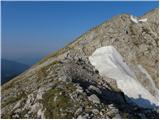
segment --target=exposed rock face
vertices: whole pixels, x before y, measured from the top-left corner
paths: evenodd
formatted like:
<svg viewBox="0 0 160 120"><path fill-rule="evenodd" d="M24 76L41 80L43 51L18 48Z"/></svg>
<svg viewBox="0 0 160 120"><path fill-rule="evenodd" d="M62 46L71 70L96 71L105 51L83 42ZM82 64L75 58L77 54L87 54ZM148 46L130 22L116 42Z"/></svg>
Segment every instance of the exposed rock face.
<svg viewBox="0 0 160 120"><path fill-rule="evenodd" d="M94 94L93 94L87 98L89 99L89 100L94 103L100 104L100 101L98 97Z"/></svg>
<svg viewBox="0 0 160 120"><path fill-rule="evenodd" d="M129 99L117 86L116 80L112 78L101 76L98 70L91 65L89 58L97 48L112 45L117 49L124 59L127 64L135 73L137 79L152 95L156 96L156 91L152 88L154 87L158 89L158 66L159 62L158 57L158 45L159 37L158 28L159 24L158 19L158 8L142 16L140 19L147 18L147 22L135 23L131 22L130 16L125 14L117 16L106 22L89 31L64 48L45 58L27 71L7 83L2 86L2 112L1 117L4 118L158 118L158 112L152 109L147 110L136 105L126 103L126 98Z"/></svg>

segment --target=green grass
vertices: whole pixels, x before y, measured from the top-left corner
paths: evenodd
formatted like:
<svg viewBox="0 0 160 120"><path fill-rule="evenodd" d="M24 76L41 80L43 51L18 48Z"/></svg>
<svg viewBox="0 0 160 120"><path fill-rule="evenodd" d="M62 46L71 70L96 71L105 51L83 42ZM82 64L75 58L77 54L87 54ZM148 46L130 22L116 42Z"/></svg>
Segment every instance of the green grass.
<svg viewBox="0 0 160 120"><path fill-rule="evenodd" d="M62 90L54 88L54 89L49 90L46 94L43 95L44 101L43 99L42 103L46 109L45 112L45 117L48 118L53 119L53 118L55 119L60 118L58 119L65 118L73 118L71 117L72 115L73 114L66 111L65 110L66 108L71 106L72 105L70 100L69 96L65 95L59 95L60 92L62 92ZM57 96L57 98L54 102L55 96ZM63 111L62 113L60 110L61 108ZM63 113L64 115L62 116L61 114Z"/></svg>
<svg viewBox="0 0 160 120"><path fill-rule="evenodd" d="M2 102L2 108L10 104L12 104L16 102L22 98L26 97L26 95L23 91L20 95L12 97L9 97L7 100Z"/></svg>
<svg viewBox="0 0 160 120"><path fill-rule="evenodd" d="M37 72L36 70L36 74L37 74L39 79L42 79L46 77L47 75L47 69L51 66L52 66L56 65L60 63L60 61L55 61L50 64L46 66L41 67Z"/></svg>

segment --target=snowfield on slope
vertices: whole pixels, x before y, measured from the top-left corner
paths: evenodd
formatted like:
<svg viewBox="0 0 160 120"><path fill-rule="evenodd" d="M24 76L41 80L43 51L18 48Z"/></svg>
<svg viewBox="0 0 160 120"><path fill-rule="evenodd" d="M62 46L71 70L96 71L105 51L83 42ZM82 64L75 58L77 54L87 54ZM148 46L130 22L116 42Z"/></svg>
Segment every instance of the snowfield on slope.
<svg viewBox="0 0 160 120"><path fill-rule="evenodd" d="M158 99L151 94L137 79L136 81L136 77L134 73L128 66L124 61L122 57L116 49L112 46L105 46L107 47L103 47L96 49L96 50L89 58L90 61L93 66L95 66L96 69L99 70L101 76L106 77L112 78L116 80L119 89L121 89L124 93L124 94L130 98L128 102L130 102L130 100L139 106L145 108L153 108L158 107Z"/></svg>

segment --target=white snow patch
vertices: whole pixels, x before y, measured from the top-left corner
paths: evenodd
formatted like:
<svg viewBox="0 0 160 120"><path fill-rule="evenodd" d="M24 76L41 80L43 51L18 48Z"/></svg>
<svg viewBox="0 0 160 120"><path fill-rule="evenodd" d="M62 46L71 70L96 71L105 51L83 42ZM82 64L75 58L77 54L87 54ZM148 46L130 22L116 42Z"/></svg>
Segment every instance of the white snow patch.
<svg viewBox="0 0 160 120"><path fill-rule="evenodd" d="M133 23L138 23L138 19L132 15L130 17L131 21L135 22Z"/></svg>
<svg viewBox="0 0 160 120"><path fill-rule="evenodd" d="M147 22L147 18L142 19L138 20L140 22Z"/></svg>
<svg viewBox="0 0 160 120"><path fill-rule="evenodd" d="M138 19L138 18L132 15L130 17L131 21L137 24L137 23L142 22L147 22L147 18L142 19Z"/></svg>
<svg viewBox="0 0 160 120"><path fill-rule="evenodd" d="M90 61L93 66L95 66L95 68L99 70L100 74L104 77L109 77L116 80L119 89L120 89L135 103L140 106L146 108L153 108L158 106L158 99L157 99L143 86L141 84L137 79L136 81L136 77L134 73L123 60L122 56L119 53L113 46L105 46L107 47L102 47L97 49L89 58Z"/></svg>

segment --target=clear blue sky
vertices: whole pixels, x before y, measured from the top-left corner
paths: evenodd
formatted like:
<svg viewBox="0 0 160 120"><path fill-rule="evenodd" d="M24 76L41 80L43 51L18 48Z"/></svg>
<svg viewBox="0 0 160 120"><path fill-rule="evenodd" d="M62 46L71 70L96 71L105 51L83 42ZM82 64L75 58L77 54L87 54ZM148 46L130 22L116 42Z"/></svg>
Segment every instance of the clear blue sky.
<svg viewBox="0 0 160 120"><path fill-rule="evenodd" d="M158 2L2 2L2 58L13 60L28 64L32 64L41 58L47 55L64 46L79 36L93 27L99 24L116 15L124 13L132 14L138 16L140 16L149 11L153 9L158 7Z"/></svg>

